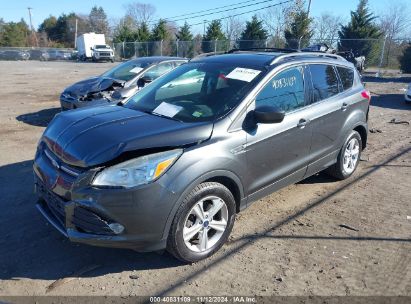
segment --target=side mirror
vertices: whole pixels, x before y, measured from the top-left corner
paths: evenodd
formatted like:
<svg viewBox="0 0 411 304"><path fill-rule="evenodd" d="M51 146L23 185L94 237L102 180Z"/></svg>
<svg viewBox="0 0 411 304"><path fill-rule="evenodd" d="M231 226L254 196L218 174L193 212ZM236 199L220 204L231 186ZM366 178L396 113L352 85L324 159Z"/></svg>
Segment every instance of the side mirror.
<svg viewBox="0 0 411 304"><path fill-rule="evenodd" d="M93 50L93 47L90 47L90 50Z"/></svg>
<svg viewBox="0 0 411 304"><path fill-rule="evenodd" d="M272 106L262 105L264 106L259 106L253 111L256 124L257 123L277 123L282 122L285 116L285 111L276 107Z"/></svg>
<svg viewBox="0 0 411 304"><path fill-rule="evenodd" d="M154 80L150 77L148 76L144 76L140 78L139 78L137 82L137 86L140 88L144 87L147 84L153 81Z"/></svg>

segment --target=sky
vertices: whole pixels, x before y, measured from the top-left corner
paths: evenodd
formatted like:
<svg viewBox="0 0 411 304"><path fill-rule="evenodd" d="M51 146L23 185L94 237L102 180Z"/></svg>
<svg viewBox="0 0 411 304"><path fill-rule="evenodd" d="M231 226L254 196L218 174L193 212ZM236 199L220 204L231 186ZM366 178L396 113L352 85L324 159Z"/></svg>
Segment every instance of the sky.
<svg viewBox="0 0 411 304"><path fill-rule="evenodd" d="M94 5L102 6L108 16L109 20L115 21L125 15L125 5L133 0L102 0L98 1L92 0L19 0L0 0L0 17L7 21L18 21L23 17L28 24L29 17L27 7L33 7L32 12L33 24L35 28L47 17L50 15L58 16L63 13L77 12L76 13L88 14ZM156 7L156 18L165 18L219 7L243 2L246 0L209 0L205 1L193 0L140 0L136 2L150 3ZM360 0L312 0L311 9L311 15L315 17L324 12L328 12L333 14L342 16L345 21L349 19L350 11L355 9ZM260 8L285 0L274 0L253 6L239 9L231 12L227 12L194 19L187 19L188 24L201 23L205 19L209 20L232 14L245 12L251 10ZM377 14L383 12L389 1L387 0L369 0L370 8ZM202 33L203 26L199 25L193 28L194 32L198 32ZM250 13L242 16L243 19L249 19L254 13ZM261 2L265 0L255 0L255 2ZM253 3L245 3L241 5L247 5ZM232 7L221 9L221 10L230 9ZM176 23L182 24L184 20ZM389 0L392 1L401 1L399 0Z"/></svg>

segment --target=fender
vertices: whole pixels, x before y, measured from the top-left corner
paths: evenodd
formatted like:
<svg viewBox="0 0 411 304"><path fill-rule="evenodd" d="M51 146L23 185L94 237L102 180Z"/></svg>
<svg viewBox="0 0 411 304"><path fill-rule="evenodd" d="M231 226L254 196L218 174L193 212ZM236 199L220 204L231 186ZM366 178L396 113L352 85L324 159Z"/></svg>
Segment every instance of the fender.
<svg viewBox="0 0 411 304"><path fill-rule="evenodd" d="M342 129L341 135L340 136L338 140L338 146L341 147L344 143L345 140L351 131L357 127L360 126L364 127L368 134L368 126L366 118L366 112L359 108L358 108L354 110L353 110L347 118ZM352 106L356 106L355 104ZM363 145L365 144L364 142Z"/></svg>

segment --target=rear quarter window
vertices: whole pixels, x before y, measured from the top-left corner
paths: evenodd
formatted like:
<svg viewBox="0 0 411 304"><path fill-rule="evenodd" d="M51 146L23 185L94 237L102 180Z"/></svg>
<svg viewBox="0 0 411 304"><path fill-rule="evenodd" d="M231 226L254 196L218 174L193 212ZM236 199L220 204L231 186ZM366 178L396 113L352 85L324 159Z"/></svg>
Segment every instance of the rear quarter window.
<svg viewBox="0 0 411 304"><path fill-rule="evenodd" d="M331 97L338 94L339 90L338 79L333 66L324 64L313 64L308 66L311 72L313 91L313 102L317 102Z"/></svg>
<svg viewBox="0 0 411 304"><path fill-rule="evenodd" d="M354 73L353 69L349 68L341 67L338 66L336 67L341 81L342 86L344 91L349 89L352 88L354 79Z"/></svg>

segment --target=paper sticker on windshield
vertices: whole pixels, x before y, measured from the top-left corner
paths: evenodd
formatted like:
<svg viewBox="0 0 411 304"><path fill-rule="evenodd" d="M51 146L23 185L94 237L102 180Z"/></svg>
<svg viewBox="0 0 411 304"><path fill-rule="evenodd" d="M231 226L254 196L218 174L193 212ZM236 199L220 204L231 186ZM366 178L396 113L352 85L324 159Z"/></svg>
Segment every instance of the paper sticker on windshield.
<svg viewBox="0 0 411 304"><path fill-rule="evenodd" d="M158 107L153 110L153 113L160 114L158 115L163 115L169 117L174 117L178 112L182 110L182 107L180 106L174 105L164 102L162 102Z"/></svg>
<svg viewBox="0 0 411 304"><path fill-rule="evenodd" d="M138 74L136 73L138 73L142 71L144 69L140 67L134 67L134 68L130 70L130 72Z"/></svg>
<svg viewBox="0 0 411 304"><path fill-rule="evenodd" d="M250 82L262 71L252 69L242 68L235 68L234 70L229 73L226 77L227 78L235 79L248 82Z"/></svg>

